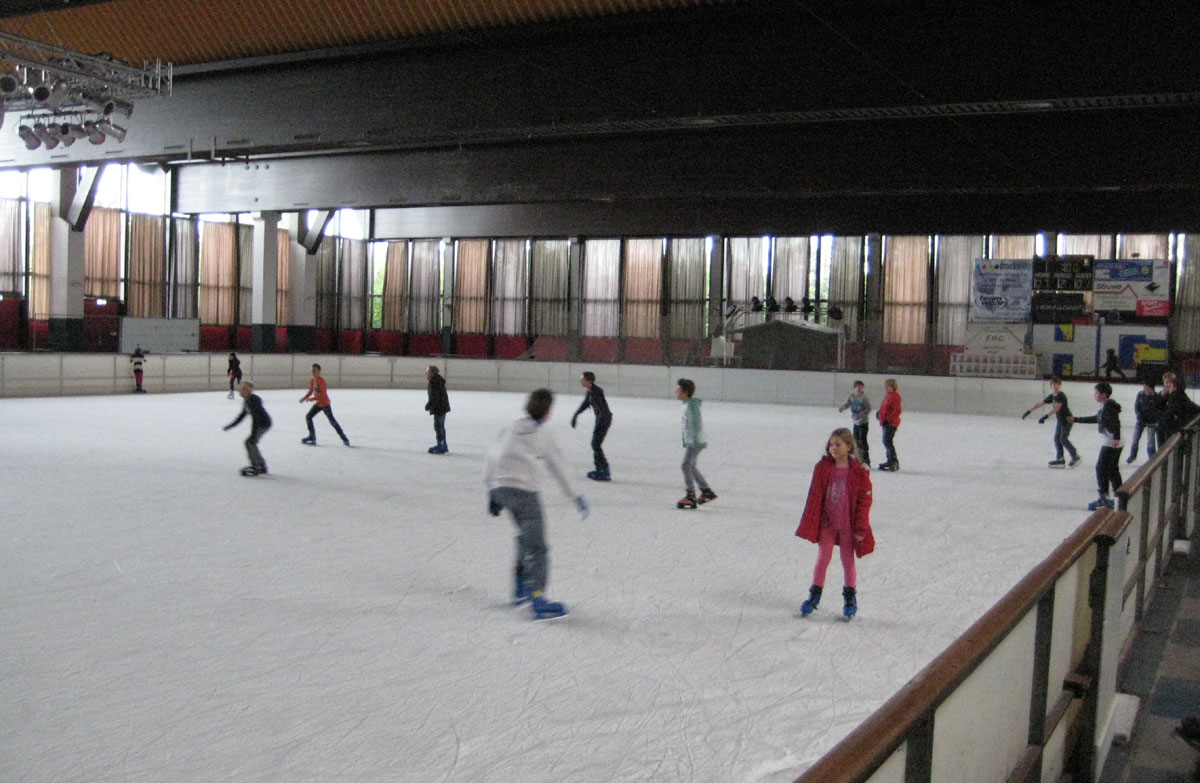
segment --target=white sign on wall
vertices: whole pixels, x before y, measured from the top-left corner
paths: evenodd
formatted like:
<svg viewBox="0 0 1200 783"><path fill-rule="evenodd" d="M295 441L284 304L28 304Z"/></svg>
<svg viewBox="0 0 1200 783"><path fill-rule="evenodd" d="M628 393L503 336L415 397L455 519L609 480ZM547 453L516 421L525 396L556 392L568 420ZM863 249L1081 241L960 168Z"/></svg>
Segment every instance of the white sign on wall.
<svg viewBox="0 0 1200 783"><path fill-rule="evenodd" d="M1170 316L1169 291L1170 265L1166 259L1132 259L1128 260L1098 260L1094 261L1093 308L1096 312L1115 311L1134 312L1139 316Z"/></svg>

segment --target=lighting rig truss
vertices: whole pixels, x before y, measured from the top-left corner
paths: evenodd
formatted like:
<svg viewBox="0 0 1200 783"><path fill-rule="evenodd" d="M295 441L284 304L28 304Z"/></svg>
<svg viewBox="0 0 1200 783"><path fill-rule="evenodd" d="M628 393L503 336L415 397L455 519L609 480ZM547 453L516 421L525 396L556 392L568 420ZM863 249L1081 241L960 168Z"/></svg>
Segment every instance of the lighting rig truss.
<svg viewBox="0 0 1200 783"><path fill-rule="evenodd" d="M87 138L94 144L102 144L109 138L122 142L127 130L113 122L119 117L131 117L136 99L171 95L172 66L158 61L135 68L107 55L85 55L71 50L0 32L0 60L12 67L0 69L0 100L2 112L24 112L17 134L31 151L44 144L49 150L61 143L69 147L76 139Z"/></svg>

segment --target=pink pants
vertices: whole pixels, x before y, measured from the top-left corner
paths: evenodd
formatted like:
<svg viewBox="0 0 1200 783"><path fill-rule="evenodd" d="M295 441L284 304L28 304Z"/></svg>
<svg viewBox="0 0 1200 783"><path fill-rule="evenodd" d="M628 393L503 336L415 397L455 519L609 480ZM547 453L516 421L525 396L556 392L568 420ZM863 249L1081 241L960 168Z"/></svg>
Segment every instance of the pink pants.
<svg viewBox="0 0 1200 783"><path fill-rule="evenodd" d="M826 571L831 561L835 544L836 532L832 528L822 527L820 532L818 544L819 548L818 557L814 569L812 584L816 586L824 586ZM839 547L844 573L844 587L856 587L856 570L853 535L845 535Z"/></svg>

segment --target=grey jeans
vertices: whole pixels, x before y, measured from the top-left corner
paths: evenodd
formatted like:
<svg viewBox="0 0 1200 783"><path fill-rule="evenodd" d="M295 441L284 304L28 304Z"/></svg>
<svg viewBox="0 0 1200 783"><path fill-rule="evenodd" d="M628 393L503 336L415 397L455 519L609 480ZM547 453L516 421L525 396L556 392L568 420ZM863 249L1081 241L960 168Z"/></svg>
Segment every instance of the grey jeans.
<svg viewBox="0 0 1200 783"><path fill-rule="evenodd" d="M688 492L695 492L697 483L702 491L710 491L710 488L706 480L696 467L696 461L701 450L698 446L686 447L684 459L681 466L685 482L685 487Z"/></svg>
<svg viewBox="0 0 1200 783"><path fill-rule="evenodd" d="M545 542L543 515L538 493L509 487L501 487L490 490L490 499L510 511L517 526L515 576L526 584L531 591L543 591L548 578L548 547Z"/></svg>

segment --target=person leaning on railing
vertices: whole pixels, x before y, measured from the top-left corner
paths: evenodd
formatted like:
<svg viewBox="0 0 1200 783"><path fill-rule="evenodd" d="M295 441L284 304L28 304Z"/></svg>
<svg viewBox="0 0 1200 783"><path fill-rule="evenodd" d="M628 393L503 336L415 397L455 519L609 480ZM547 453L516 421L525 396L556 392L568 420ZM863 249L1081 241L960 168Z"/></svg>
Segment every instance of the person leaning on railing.
<svg viewBox="0 0 1200 783"><path fill-rule="evenodd" d="M1159 424L1159 442L1164 443L1173 435L1180 431L1185 425L1200 413L1200 407L1189 398L1185 391L1183 382L1172 372L1163 373L1164 397Z"/></svg>

